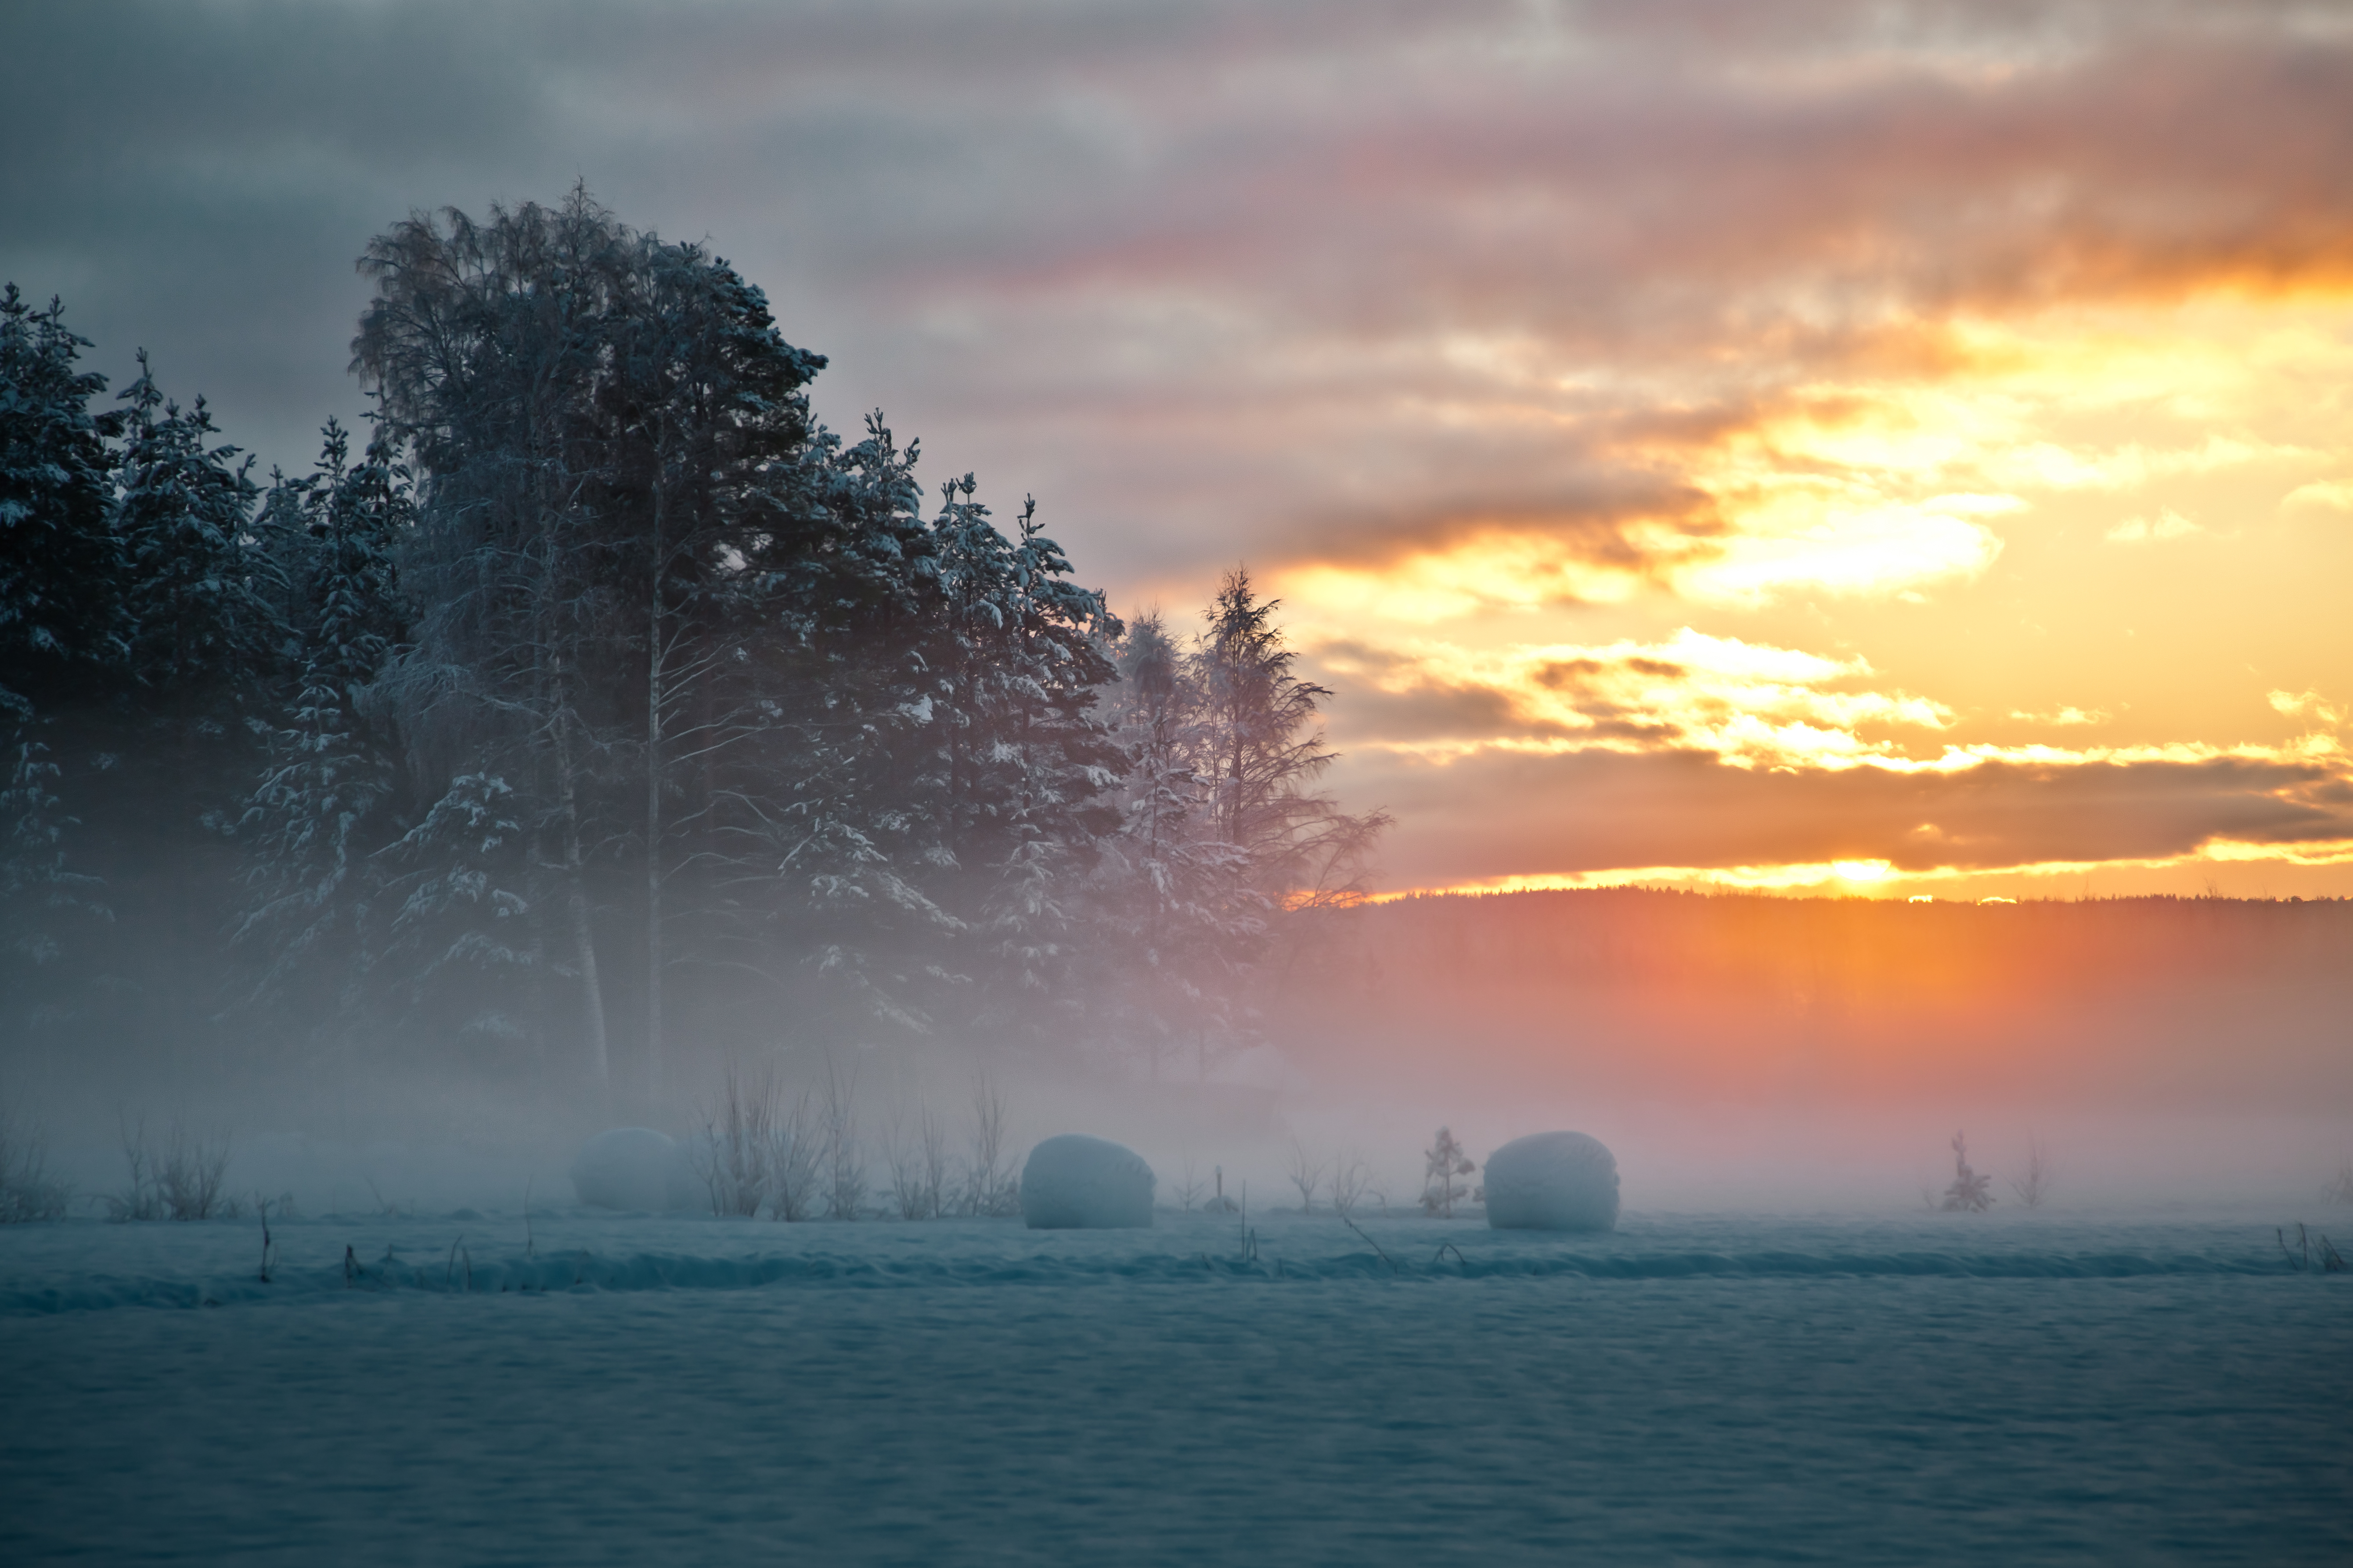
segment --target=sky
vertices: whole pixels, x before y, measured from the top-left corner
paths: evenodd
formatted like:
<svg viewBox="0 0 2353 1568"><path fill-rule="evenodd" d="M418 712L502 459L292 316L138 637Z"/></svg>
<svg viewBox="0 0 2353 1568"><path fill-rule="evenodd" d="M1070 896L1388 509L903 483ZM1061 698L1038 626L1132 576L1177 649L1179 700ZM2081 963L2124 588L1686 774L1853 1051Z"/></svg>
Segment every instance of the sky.
<svg viewBox="0 0 2353 1568"><path fill-rule="evenodd" d="M1305 674L1330 687L1331 787L1347 806L1395 815L1373 885L1384 890L1645 884L1944 899L2353 893L2353 5L2097 3L1223 4L878 0L846 5L0 2L0 276L65 304L118 386L143 344L167 390L207 395L227 433L269 465L306 466L321 420L364 407L346 367L367 238L414 209L556 199L576 180L632 225L708 244L768 292L786 337L831 357L815 401L837 429L880 407L937 481L971 470L1002 516L1027 496L1111 605L1188 620L1235 563L1277 597Z"/></svg>

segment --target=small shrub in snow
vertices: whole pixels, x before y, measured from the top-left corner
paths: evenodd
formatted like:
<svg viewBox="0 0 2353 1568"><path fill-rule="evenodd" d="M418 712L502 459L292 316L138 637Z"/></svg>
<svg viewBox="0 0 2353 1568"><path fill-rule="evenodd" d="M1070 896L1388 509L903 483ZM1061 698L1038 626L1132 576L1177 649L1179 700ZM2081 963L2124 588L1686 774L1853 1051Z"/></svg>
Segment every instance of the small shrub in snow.
<svg viewBox="0 0 2353 1568"><path fill-rule="evenodd" d="M2022 1179L2010 1181L2010 1184L2028 1209L2038 1209L2048 1200L2055 1180L2055 1172L2044 1145L2037 1139L2030 1136L2026 1174Z"/></svg>
<svg viewBox="0 0 2353 1568"><path fill-rule="evenodd" d="M894 1117L886 1145L886 1159L890 1173L892 1204L901 1218L912 1221L942 1217L947 1199L949 1161L945 1129L926 1106L918 1110L913 1130Z"/></svg>
<svg viewBox="0 0 2353 1568"><path fill-rule="evenodd" d="M768 1202L778 1179L778 1168L787 1156L782 1145L786 1135L779 1089L771 1068L764 1069L756 1080L744 1084L732 1064L727 1069L720 1107L703 1113L702 1132L691 1150L692 1163L708 1190L713 1214L752 1217Z"/></svg>
<svg viewBox="0 0 2353 1568"><path fill-rule="evenodd" d="M1991 1177L1974 1171L1968 1161L1964 1135L1957 1131L1951 1144L1956 1158L1956 1177L1945 1193L1941 1207L1947 1212L1984 1212L1996 1201L1989 1193Z"/></svg>
<svg viewBox="0 0 2353 1568"><path fill-rule="evenodd" d="M1301 1212L1308 1215L1314 1213L1314 1199L1323 1182L1324 1168L1322 1163L1311 1159L1301 1143L1294 1139L1286 1165L1286 1177L1298 1191L1302 1198Z"/></svg>
<svg viewBox="0 0 2353 1568"><path fill-rule="evenodd" d="M976 1083L974 1104L975 1119L964 1188L958 1206L968 1215L1006 1216L1020 1212L1020 1182L1010 1168L1007 1147L1007 1110L1001 1091L985 1076Z"/></svg>
<svg viewBox="0 0 2353 1568"><path fill-rule="evenodd" d="M1455 1176L1471 1174L1477 1169L1446 1126L1439 1129L1432 1148L1425 1153L1426 1184L1420 1200L1425 1216L1451 1217L1453 1205L1472 1196L1471 1190L1455 1184Z"/></svg>
<svg viewBox="0 0 2353 1568"><path fill-rule="evenodd" d="M797 1096L784 1115L768 1193L771 1218L794 1224L814 1218L818 1211L821 1183L820 1160L824 1151L817 1113L806 1090Z"/></svg>
<svg viewBox="0 0 2353 1568"><path fill-rule="evenodd" d="M825 1100L821 1107L825 1155L824 1163L825 1193L828 1218L850 1221L860 1216L868 1193L868 1179L860 1142L856 1106L856 1066L845 1076L828 1058Z"/></svg>
<svg viewBox="0 0 2353 1568"><path fill-rule="evenodd" d="M0 1225L63 1219L70 1194L66 1184L49 1179L47 1173L45 1142L37 1133L24 1131L0 1118Z"/></svg>
<svg viewBox="0 0 2353 1568"><path fill-rule="evenodd" d="M226 1136L215 1142L191 1136L176 1122L163 1145L150 1145L143 1121L124 1133L124 1152L130 1176L129 1185L121 1194L103 1195L111 1219L119 1222L168 1220L187 1221L237 1217L244 1205L227 1195L224 1183L231 1148Z"/></svg>
<svg viewBox="0 0 2353 1568"><path fill-rule="evenodd" d="M2353 1160L2341 1164L2336 1177L2323 1190L2322 1195L2326 1200L2337 1205L2353 1205Z"/></svg>
<svg viewBox="0 0 2353 1568"><path fill-rule="evenodd" d="M1352 1151L1344 1150L1331 1161L1329 1182L1334 1211L1344 1218L1350 1217L1369 1189L1370 1173L1366 1163Z"/></svg>

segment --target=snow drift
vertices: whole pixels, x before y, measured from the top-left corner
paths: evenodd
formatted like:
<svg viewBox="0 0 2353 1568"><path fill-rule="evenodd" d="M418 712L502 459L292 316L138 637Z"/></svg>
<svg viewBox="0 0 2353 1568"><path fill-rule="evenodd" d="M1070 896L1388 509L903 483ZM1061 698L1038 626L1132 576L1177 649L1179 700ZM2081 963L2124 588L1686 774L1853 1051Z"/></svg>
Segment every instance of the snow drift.
<svg viewBox="0 0 2353 1568"><path fill-rule="evenodd" d="M1577 1131L1555 1131L1519 1138L1496 1150L1487 1160L1484 1188L1489 1224L1494 1228L1607 1231L1614 1228L1620 1210L1620 1181L1613 1155L1599 1141Z"/></svg>
<svg viewBox="0 0 2353 1568"><path fill-rule="evenodd" d="M705 1195L684 1148L666 1134L647 1127L612 1129L590 1138L576 1156L570 1173L581 1205L617 1210L657 1212L703 1207Z"/></svg>
<svg viewBox="0 0 2353 1568"><path fill-rule="evenodd" d="M1153 1224L1154 1173L1141 1157L1121 1144L1084 1135L1066 1134L1046 1139L1032 1149L1021 1176L1021 1206L1026 1225L1033 1229L1150 1227Z"/></svg>

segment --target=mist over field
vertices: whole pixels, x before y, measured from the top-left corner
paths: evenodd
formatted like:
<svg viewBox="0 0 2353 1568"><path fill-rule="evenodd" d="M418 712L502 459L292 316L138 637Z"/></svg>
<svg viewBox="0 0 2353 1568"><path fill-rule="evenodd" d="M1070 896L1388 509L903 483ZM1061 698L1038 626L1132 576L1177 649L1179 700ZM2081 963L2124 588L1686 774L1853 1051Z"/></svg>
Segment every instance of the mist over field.
<svg viewBox="0 0 2353 1568"><path fill-rule="evenodd" d="M1084 1037L1027 1050L956 1035L815 1038L755 997L680 998L698 1025L678 1039L669 1100L615 1113L688 1137L725 1103L725 1077L771 1071L796 1096L850 1074L879 1213L892 1156L929 1113L964 1155L977 1087L1001 1092L1017 1142L1082 1130L1130 1142L1161 1173L1163 1204L1217 1168L1266 1208L1300 1203L1283 1173L1300 1150L1322 1165L1361 1161L1371 1203L1413 1208L1432 1130L1443 1121L1479 1155L1523 1133L1570 1127L1600 1135L1619 1154L1628 1205L1641 1209L1889 1212L1924 1207L1950 1180L1949 1137L1962 1130L2007 1206L2038 1141L2060 1173L2046 1202L2058 1213L2272 1204L2284 1215L2313 1210L2343 1163L2353 1075L2347 1038L2353 916L2345 903L2146 900L1989 906L1779 899L1625 890L1412 899L1314 915L1241 996L1244 1028L1135 1050ZM574 1147L612 1119L582 1087L560 1034L526 1063L433 1053L375 1062L217 1029L199 1016L180 1036L60 1058L12 1055L6 1079L19 1105L46 1109L54 1155L87 1194L121 1184L121 1131L140 1118L229 1140L238 1190L292 1194L306 1207L512 1205L524 1181L563 1203Z"/></svg>
<svg viewBox="0 0 2353 1568"><path fill-rule="evenodd" d="M0 1563L2344 1563L2353 1561L2353 1411L2339 1385L2353 1217L2353 15L2296 0L1469 0L1439 8L1334 0L82 1L0 9Z"/></svg>

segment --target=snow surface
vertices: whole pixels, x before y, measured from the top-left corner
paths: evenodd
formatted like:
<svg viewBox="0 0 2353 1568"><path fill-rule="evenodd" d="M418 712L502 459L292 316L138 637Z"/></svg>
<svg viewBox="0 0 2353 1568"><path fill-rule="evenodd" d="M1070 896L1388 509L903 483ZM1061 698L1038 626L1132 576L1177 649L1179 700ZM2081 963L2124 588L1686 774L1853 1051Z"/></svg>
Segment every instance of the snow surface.
<svg viewBox="0 0 2353 1568"><path fill-rule="evenodd" d="M1490 1225L1495 1228L1569 1231L1608 1231L1616 1225L1620 1210L1620 1178L1612 1152L1596 1138L1574 1131L1528 1135L1508 1142L1489 1156L1484 1175L1485 1205Z"/></svg>
<svg viewBox="0 0 2353 1568"><path fill-rule="evenodd" d="M1236 1219L1162 1212L1155 1230L1031 1231L1008 1220L800 1225L566 1212L331 1215L273 1223L278 1266L262 1284L258 1223L0 1227L0 1562L121 1563L2342 1563L2353 1561L2353 1418L2338 1384L2353 1276L2292 1272L2264 1215L2099 1219L2012 1215L1800 1220L1630 1214L1608 1235L1492 1230L1475 1221L1253 1214L1254 1259Z"/></svg>
<svg viewBox="0 0 2353 1568"><path fill-rule="evenodd" d="M643 1126L608 1130L587 1140L574 1161L570 1174L580 1203L590 1207L626 1211L654 1212L698 1209L707 1206L707 1192L694 1172L685 1149L665 1133Z"/></svg>
<svg viewBox="0 0 2353 1568"><path fill-rule="evenodd" d="M1148 1227L1153 1225L1154 1173L1139 1155L1120 1143L1081 1134L1066 1134L1047 1138L1032 1148L1020 1177L1021 1213L1029 1228L1041 1230Z"/></svg>

